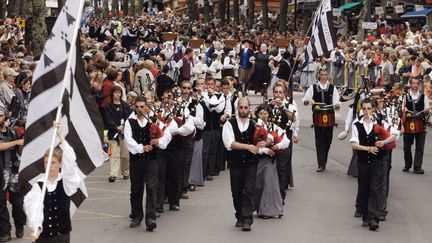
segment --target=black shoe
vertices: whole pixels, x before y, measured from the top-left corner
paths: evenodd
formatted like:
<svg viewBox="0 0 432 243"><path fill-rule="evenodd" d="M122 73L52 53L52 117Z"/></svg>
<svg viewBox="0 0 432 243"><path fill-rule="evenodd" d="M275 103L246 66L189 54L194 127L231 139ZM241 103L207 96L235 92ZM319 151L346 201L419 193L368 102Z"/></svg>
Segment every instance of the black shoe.
<svg viewBox="0 0 432 243"><path fill-rule="evenodd" d="M368 222L364 221L362 221L362 227L368 227L369 226Z"/></svg>
<svg viewBox="0 0 432 243"><path fill-rule="evenodd" d="M108 178L109 183L110 182L115 182L116 178L117 177L111 176Z"/></svg>
<svg viewBox="0 0 432 243"><path fill-rule="evenodd" d="M157 226L156 221L152 219L149 219L147 222L147 231L153 231Z"/></svg>
<svg viewBox="0 0 432 243"><path fill-rule="evenodd" d="M17 238L23 238L24 234L24 227L22 226L16 226L15 229L15 233Z"/></svg>
<svg viewBox="0 0 432 243"><path fill-rule="evenodd" d="M386 216L384 215L380 215L379 217L379 221L386 221Z"/></svg>
<svg viewBox="0 0 432 243"><path fill-rule="evenodd" d="M163 213L164 212L164 208L163 205L160 205L156 210L157 213Z"/></svg>
<svg viewBox="0 0 432 243"><path fill-rule="evenodd" d="M184 194L182 194L180 198L183 199L189 199L188 195Z"/></svg>
<svg viewBox="0 0 432 243"><path fill-rule="evenodd" d="M413 173L416 174L424 174L424 170L420 168L415 168L417 169L414 169Z"/></svg>
<svg viewBox="0 0 432 243"><path fill-rule="evenodd" d="M130 228L135 228L141 225L141 221L137 219L132 219L132 221L130 225Z"/></svg>
<svg viewBox="0 0 432 243"><path fill-rule="evenodd" d="M251 225L248 223L243 223L242 227L242 231L251 231Z"/></svg>
<svg viewBox="0 0 432 243"><path fill-rule="evenodd" d="M358 217L356 218L361 217L362 217L362 213L360 209L356 209L354 216L354 217Z"/></svg>
<svg viewBox="0 0 432 243"><path fill-rule="evenodd" d="M124 181L125 180L129 180L129 176L123 176Z"/></svg>
<svg viewBox="0 0 432 243"><path fill-rule="evenodd" d="M369 224L369 230L374 231L378 229L379 227L379 225L377 221L375 220L370 220L368 226Z"/></svg>
<svg viewBox="0 0 432 243"><path fill-rule="evenodd" d="M238 228L243 226L243 221L239 219L237 219L235 226L235 227L239 227Z"/></svg>
<svg viewBox="0 0 432 243"><path fill-rule="evenodd" d="M206 179L208 181L213 181L214 180L212 176L207 176Z"/></svg>
<svg viewBox="0 0 432 243"><path fill-rule="evenodd" d="M320 167L317 168L316 172L324 172L325 168L320 166Z"/></svg>
<svg viewBox="0 0 432 243"><path fill-rule="evenodd" d="M0 242L6 242L10 240L11 240L11 235L12 234L8 233L4 235L1 235L0 238Z"/></svg>
<svg viewBox="0 0 432 243"><path fill-rule="evenodd" d="M170 205L169 210L172 211L180 211L180 207L176 205Z"/></svg>
<svg viewBox="0 0 432 243"><path fill-rule="evenodd" d="M403 172L409 172L410 168L404 167L402 171Z"/></svg>

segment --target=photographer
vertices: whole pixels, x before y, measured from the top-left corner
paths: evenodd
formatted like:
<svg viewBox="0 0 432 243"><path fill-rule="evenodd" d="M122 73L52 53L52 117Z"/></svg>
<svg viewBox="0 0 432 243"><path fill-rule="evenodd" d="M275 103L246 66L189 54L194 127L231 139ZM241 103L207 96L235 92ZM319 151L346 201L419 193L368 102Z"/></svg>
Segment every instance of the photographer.
<svg viewBox="0 0 432 243"><path fill-rule="evenodd" d="M9 191L9 201L12 205L12 215L14 219L15 229L17 238L22 238L24 230L23 226L26 224L26 217L23 208L23 197L19 192L18 177L19 161L17 152L18 152L17 146L22 146L25 140L21 139L16 139L16 135L14 130L7 126L6 121L6 111L2 106L0 109L0 128L1 132L0 137L0 165L3 176L1 181L0 198L0 242L4 242L11 239L11 228L9 212L7 206L7 194Z"/></svg>

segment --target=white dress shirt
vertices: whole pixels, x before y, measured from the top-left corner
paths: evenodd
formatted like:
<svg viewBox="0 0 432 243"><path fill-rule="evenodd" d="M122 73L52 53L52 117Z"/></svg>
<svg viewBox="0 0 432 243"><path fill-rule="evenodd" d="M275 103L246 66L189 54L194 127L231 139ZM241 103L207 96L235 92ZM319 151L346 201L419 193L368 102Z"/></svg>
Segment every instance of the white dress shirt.
<svg viewBox="0 0 432 243"><path fill-rule="evenodd" d="M305 100L309 100L313 99L314 91L314 85L319 85L320 89L328 89L330 82L327 81L324 86L319 82L318 82L315 84L310 86L307 90L302 101L303 103ZM338 92L336 87L334 87L333 94L332 103L333 105L340 104L340 96Z"/></svg>
<svg viewBox="0 0 432 243"><path fill-rule="evenodd" d="M235 137L231 123L228 121L229 122L225 122L222 132L222 138L224 145L228 151L231 151L232 149L232 143L235 142ZM246 122L243 124L238 116L236 116L236 118L240 132L243 132L247 130L249 126L250 120L249 122L249 118L245 118Z"/></svg>

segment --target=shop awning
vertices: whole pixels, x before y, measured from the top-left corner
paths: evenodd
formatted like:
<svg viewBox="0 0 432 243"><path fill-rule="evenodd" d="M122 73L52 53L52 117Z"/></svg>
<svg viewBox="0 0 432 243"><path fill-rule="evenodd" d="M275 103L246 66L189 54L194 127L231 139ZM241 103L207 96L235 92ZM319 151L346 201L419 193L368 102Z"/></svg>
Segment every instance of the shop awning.
<svg viewBox="0 0 432 243"><path fill-rule="evenodd" d="M350 2L352 3L348 3L340 6L339 9L343 10L341 11L345 10L355 7L362 4L362 2Z"/></svg>
<svg viewBox="0 0 432 243"><path fill-rule="evenodd" d="M430 14L432 13L432 9L423 9L425 10L417 11L408 12L400 17L402 17L402 18L419 17L425 17Z"/></svg>

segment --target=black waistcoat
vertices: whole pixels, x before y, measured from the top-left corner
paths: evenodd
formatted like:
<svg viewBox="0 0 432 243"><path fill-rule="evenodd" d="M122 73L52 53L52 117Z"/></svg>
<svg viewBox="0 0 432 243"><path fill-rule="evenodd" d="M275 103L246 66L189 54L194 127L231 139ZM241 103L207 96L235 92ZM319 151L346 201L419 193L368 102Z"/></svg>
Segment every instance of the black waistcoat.
<svg viewBox="0 0 432 243"><path fill-rule="evenodd" d="M72 229L71 225L70 212L70 206L71 200L69 196L65 193L63 185L63 181L62 179L58 181L56 189L52 192L46 192L44 199L44 211L43 209L44 216L43 225L43 230L40 237L53 237L55 236L69 233ZM37 182L42 190L43 182Z"/></svg>
<svg viewBox="0 0 432 243"><path fill-rule="evenodd" d="M365 146L375 146L375 142L377 141L377 135L375 134L373 128L369 135L367 134L365 129L362 123L358 122L355 123L355 124L358 131L359 143L360 145ZM383 154L382 150L379 151L377 155L375 155L366 151L363 151L357 150L359 159L358 162L361 163L366 163L371 164L369 163L379 162L382 158Z"/></svg>
<svg viewBox="0 0 432 243"><path fill-rule="evenodd" d="M244 150L230 150L229 153L229 160L231 166L246 166L258 163L258 157L248 151ZM235 138L235 141L240 143L247 144L253 144L253 137L255 130L255 128L251 121L249 123L249 127L244 132L240 132L239 126L236 118L234 117L229 120L232 126Z"/></svg>
<svg viewBox="0 0 432 243"><path fill-rule="evenodd" d="M149 145L151 140L150 135L150 124L148 121L145 127L141 127L136 119L129 119L129 121L132 131L132 137L138 144ZM147 152L139 154L134 154L130 153L130 159L131 161L142 160L152 160L157 158L157 149L153 149L151 152Z"/></svg>

